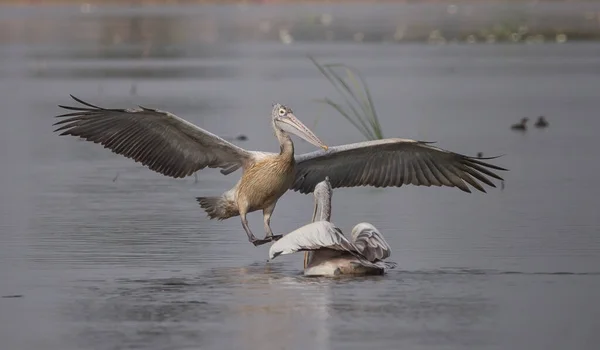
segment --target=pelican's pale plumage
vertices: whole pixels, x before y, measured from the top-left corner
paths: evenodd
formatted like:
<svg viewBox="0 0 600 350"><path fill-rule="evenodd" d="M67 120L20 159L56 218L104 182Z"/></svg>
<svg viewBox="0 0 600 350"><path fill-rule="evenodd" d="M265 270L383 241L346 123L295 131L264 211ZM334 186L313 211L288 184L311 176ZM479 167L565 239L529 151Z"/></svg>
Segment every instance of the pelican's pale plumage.
<svg viewBox="0 0 600 350"><path fill-rule="evenodd" d="M366 223L358 224L370 231L370 239L376 236L377 245L371 245L365 241L366 236L357 235L357 241L349 241L335 224L327 221L317 221L301 227L285 235L271 246L269 251L270 259L283 255L290 254L301 251L310 251L314 253L305 269L305 275L367 274L381 274L386 270L397 266L392 262L387 262L375 257L379 255L387 257L390 255L390 248L379 232L371 225Z"/></svg>
<svg viewBox="0 0 600 350"><path fill-rule="evenodd" d="M354 227L351 234L351 238L358 251L362 253L369 261L381 260L385 259L391 255L391 249L379 231L372 225L368 223L360 223Z"/></svg>
<svg viewBox="0 0 600 350"><path fill-rule="evenodd" d="M303 226L289 233L272 245L270 249L271 259L275 256L282 254L282 255L291 254L300 251L310 251L324 248L342 251L355 252L356 248L348 240L333 223L326 221L317 221Z"/></svg>
<svg viewBox="0 0 600 350"><path fill-rule="evenodd" d="M292 189L304 193L311 193L318 182L322 181L325 176L330 177L332 188L364 186L387 187L392 186L397 187L410 184L420 186L440 186L457 187L466 192L470 192L468 184L480 191L485 192L478 180L492 187L496 187L486 176L501 180L502 178L486 168L501 170L506 169L483 162L479 159L448 151L431 145L431 143L406 139L391 138L387 139L362 142L332 147L325 151L317 151L296 156L296 177ZM497 157L484 158L492 159Z"/></svg>
<svg viewBox="0 0 600 350"><path fill-rule="evenodd" d="M381 233L370 223L360 223L353 228L350 241L345 237L340 229L330 222L331 216L331 202L333 190L328 176L317 184L314 189L315 205L312 223L301 227L288 234L272 245L269 251L270 260L280 255L290 254L300 251L305 251L304 268L304 274L309 276L354 275L382 274L388 269L393 268L397 265L392 262L382 261L391 255L391 249Z"/></svg>

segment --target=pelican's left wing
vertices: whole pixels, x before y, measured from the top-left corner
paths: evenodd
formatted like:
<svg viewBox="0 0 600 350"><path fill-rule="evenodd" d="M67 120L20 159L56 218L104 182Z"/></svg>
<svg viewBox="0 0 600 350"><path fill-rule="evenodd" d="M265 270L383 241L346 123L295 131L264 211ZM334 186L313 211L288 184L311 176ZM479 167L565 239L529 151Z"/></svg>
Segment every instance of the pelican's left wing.
<svg viewBox="0 0 600 350"><path fill-rule="evenodd" d="M351 252L356 252L356 248L341 232L333 223L326 221L318 221L303 226L285 235L271 246L269 252L271 259L279 255L291 254L300 251L309 251L323 249L328 249Z"/></svg>
<svg viewBox="0 0 600 350"><path fill-rule="evenodd" d="M490 186L495 187L488 177L503 180L500 176L488 169L508 170L482 161L479 159L492 159L497 157L481 158L474 158L442 149L431 145L431 142L418 141L406 139L391 138L331 147L325 151L321 150L296 156L296 177L291 189L304 193L311 193L317 184L329 175L332 188L364 186L386 187L391 186L397 187L410 184L420 186L440 186L457 187L466 192L471 192L466 183L480 191L485 192L479 181Z"/></svg>

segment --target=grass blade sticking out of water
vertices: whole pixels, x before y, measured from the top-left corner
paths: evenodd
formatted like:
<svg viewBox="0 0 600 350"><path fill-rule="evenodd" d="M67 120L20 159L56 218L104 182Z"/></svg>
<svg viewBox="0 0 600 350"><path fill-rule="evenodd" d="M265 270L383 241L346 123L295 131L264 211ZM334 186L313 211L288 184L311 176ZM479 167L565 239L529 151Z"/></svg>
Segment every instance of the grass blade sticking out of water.
<svg viewBox="0 0 600 350"><path fill-rule="evenodd" d="M355 122L352 117L350 117L346 111L339 105L327 98L323 99L320 99L316 101L319 102L327 104L331 106L335 109L344 117L355 127L368 139L373 139L374 136L370 133L370 131L366 126L360 125Z"/></svg>
<svg viewBox="0 0 600 350"><path fill-rule="evenodd" d="M309 57L321 72L344 98L347 106L350 111L348 111L340 105L335 103L328 98L319 100L317 101L327 103L334 108L344 117L354 125L367 139L371 139L375 136L371 135L371 131L367 125L361 117L361 115L350 101L344 92L344 82L335 76L331 69L327 67L319 65L310 55Z"/></svg>
<svg viewBox="0 0 600 350"><path fill-rule="evenodd" d="M379 139L383 138L381 127L369 89L367 84L365 80L362 76L357 70L347 66L343 65L347 69L347 73L349 77L354 83L357 90L362 91L358 88L359 84L363 86L362 92L363 102L363 106L365 106L365 110L371 118L373 127L375 129L375 133ZM356 80L355 75L360 79L360 83Z"/></svg>
<svg viewBox="0 0 600 350"><path fill-rule="evenodd" d="M313 57L309 56L309 58L345 100L345 106L334 102L328 98L317 100L331 106L363 134L368 140L380 139L384 138L377 114L374 106L372 97L365 80L357 70L344 64L337 63L320 65ZM343 73L339 72L341 69Z"/></svg>

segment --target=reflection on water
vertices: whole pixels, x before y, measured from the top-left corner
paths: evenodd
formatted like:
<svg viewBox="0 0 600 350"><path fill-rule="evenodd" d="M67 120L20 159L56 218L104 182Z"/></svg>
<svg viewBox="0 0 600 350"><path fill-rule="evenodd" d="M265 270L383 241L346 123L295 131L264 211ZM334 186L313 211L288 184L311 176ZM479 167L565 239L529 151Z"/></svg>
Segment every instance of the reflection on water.
<svg viewBox="0 0 600 350"><path fill-rule="evenodd" d="M434 24L440 28L456 27L445 6L406 6L400 15L386 5L367 11L361 5L345 7L231 7L192 7L97 8L82 14L79 7L2 9L0 16L0 161L0 307L0 338L7 349L324 349L411 348L595 349L599 340L597 295L600 288L599 188L596 183L598 149L597 145L600 48L597 44L481 45L378 45L359 43L354 34L363 33L363 42L378 43L397 32L398 22ZM238 219L209 221L193 199L197 196L219 194L233 186L240 175L222 176L216 169L205 169L195 178L167 179L93 144L52 134L53 116L64 112L56 105L70 103L69 93L104 107L123 108L139 105L168 110L216 134L231 138L243 133L249 139L232 141L251 150L278 151L269 120L271 102L284 102L329 145L361 141L358 131L313 99L336 96L306 57L308 53L323 62L343 61L359 68L369 82L386 135L435 141L441 147L468 154L506 154L495 162L508 169L505 189L467 195L455 189L404 187L400 189L343 188L333 195L333 219L346 232L358 222L369 221L383 232L400 267L386 275L357 279L320 279L301 277L301 253L266 263L268 247L249 246ZM312 197L290 192L280 200L271 224L276 233L289 232L311 220ZM554 18L558 12L570 24L599 5L586 4L559 11L552 5L531 18ZM544 114L550 123L549 129L513 134L508 127L522 118ZM408 26L402 41L432 28ZM315 147L295 138L297 153L313 151ZM281 43L280 28L294 38L291 46ZM580 25L592 33L597 27L590 18ZM259 212L248 216L252 226L262 221ZM427 14L444 12L443 20ZM305 17L316 12L332 16Z"/></svg>
<svg viewBox="0 0 600 350"><path fill-rule="evenodd" d="M62 311L70 317L87 325L78 330L76 339L83 346L94 346L99 338L109 336L101 348L113 348L126 344L133 347L144 347L150 344L157 348L169 347L173 338L178 338L178 347L192 347L214 345L220 348L279 349L282 343L320 349L330 347L330 326L328 320L331 304L329 284L305 281L301 278L286 276L277 268L256 264L241 268L215 268L192 278L173 278L140 280L120 279L114 288L83 287L79 294L88 296L80 302L68 304ZM170 339L163 336L165 332L171 334Z"/></svg>
<svg viewBox="0 0 600 350"><path fill-rule="evenodd" d="M549 285L543 278L532 275L518 277L495 277L482 271L408 272L399 272L388 277L373 277L362 279L316 279L297 276L276 266L253 264L245 267L211 269L195 276L140 279L118 279L102 286L101 281L91 281L77 289L77 300L69 300L60 311L62 316L77 322L73 341L85 348L111 349L123 346L147 348L192 347L263 349L299 349L308 347L318 349L342 348L361 349L375 344L391 348L400 342L415 348L479 346L488 347L500 343L510 346L514 340L502 338L507 329L516 331L510 324L514 311L504 309L497 304L500 299L507 303L517 292L526 297L541 284L550 287L548 296L529 305L536 310L570 289L566 284L574 284L581 288L598 288L598 281L571 279L567 281L555 280ZM534 333L545 326L543 322L528 328ZM530 342L534 347L541 339L531 338ZM554 338L549 335L542 343Z"/></svg>

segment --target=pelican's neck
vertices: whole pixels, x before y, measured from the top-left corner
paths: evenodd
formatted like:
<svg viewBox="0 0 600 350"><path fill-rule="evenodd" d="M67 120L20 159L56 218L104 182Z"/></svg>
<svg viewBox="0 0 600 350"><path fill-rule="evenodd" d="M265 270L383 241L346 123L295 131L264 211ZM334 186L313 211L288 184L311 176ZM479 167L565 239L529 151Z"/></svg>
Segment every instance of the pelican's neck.
<svg viewBox="0 0 600 350"><path fill-rule="evenodd" d="M320 192L317 194L315 194L315 206L313 216L313 222L320 221L330 221L331 217L331 201L332 193L328 191L326 193ZM313 252L306 251L304 257L304 269L306 269L311 260L313 256Z"/></svg>
<svg viewBox="0 0 600 350"><path fill-rule="evenodd" d="M275 135L279 141L279 154L283 156L294 157L294 144L290 135L284 131L276 127L275 128Z"/></svg>
<svg viewBox="0 0 600 350"><path fill-rule="evenodd" d="M314 220L315 221L330 221L331 215L331 199L332 198L329 197L325 198L317 198L317 202L316 206L317 206L316 214Z"/></svg>
<svg viewBox="0 0 600 350"><path fill-rule="evenodd" d="M294 155L294 145L292 141L290 136L284 131L274 126L276 136L280 144L280 155L289 158L293 159Z"/></svg>
<svg viewBox="0 0 600 350"><path fill-rule="evenodd" d="M321 192L317 195L315 195L315 208L313 217L313 221L330 221L331 217L331 193L323 193Z"/></svg>

